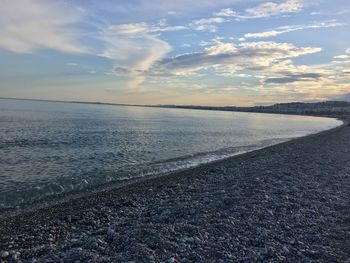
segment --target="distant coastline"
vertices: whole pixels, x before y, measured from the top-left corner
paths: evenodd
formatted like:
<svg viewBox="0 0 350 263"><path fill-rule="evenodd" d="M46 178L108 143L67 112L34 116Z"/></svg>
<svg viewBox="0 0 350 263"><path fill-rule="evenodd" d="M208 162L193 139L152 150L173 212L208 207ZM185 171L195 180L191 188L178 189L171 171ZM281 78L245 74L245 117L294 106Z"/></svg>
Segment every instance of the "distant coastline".
<svg viewBox="0 0 350 263"><path fill-rule="evenodd" d="M262 113L279 114L302 115L313 116L342 118L350 115L350 102L344 101L334 101L312 102L301 102L281 103L265 106L240 107L236 106L210 106L188 105L179 105L165 104L167 105L160 104L156 105L138 104L128 104L116 103L100 102L78 101L51 100L39 99L16 98L10 97L0 97L0 99L20 100L65 103L89 104L100 105L122 106L145 107L170 108L181 109L209 110L222 111L245 112Z"/></svg>

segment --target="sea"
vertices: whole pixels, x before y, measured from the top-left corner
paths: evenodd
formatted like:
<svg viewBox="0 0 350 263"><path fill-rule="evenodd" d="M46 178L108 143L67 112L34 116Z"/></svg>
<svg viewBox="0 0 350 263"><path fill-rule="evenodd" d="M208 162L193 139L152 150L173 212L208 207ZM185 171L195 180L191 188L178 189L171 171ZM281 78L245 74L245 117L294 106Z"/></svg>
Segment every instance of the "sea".
<svg viewBox="0 0 350 263"><path fill-rule="evenodd" d="M156 176L193 167L276 144L300 137L336 127L343 123L339 120L328 118L286 115L169 108L73 103L6 99L0 99L0 209L18 208L30 204L43 202L47 199L58 198L63 195L83 191L90 191L102 186L149 176Z"/></svg>

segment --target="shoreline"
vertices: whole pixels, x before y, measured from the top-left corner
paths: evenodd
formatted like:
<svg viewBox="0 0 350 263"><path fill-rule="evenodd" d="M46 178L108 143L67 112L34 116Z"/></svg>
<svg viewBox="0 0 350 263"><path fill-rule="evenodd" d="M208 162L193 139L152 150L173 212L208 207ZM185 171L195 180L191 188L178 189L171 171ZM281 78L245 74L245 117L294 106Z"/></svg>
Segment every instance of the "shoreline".
<svg viewBox="0 0 350 263"><path fill-rule="evenodd" d="M19 216L23 214L32 213L36 212L37 210L48 209L55 206L64 204L77 199L87 198L91 195L96 195L108 191L124 190L122 189L126 187L132 187L135 185L141 184L150 180L157 180L164 177L164 181L168 176L176 176L185 172L191 172L195 173L198 168L207 168L207 166L214 166L223 162L230 161L234 161L234 159L250 153L258 152L279 145L287 144L290 142L301 139L314 136L325 133L328 133L341 128L350 124L349 120L345 118L314 116L311 117L328 118L330 118L338 120L342 122L339 126L318 132L309 134L303 136L287 139L286 141L259 148L241 153L238 153L231 156L205 163L203 163L187 168L180 168L173 171L166 172L148 176L144 176L126 179L118 181L113 181L81 190L65 193L58 195L49 196L46 198L21 205L21 208L8 208L0 209L0 220L5 220L8 218ZM23 206L31 206L28 208L23 208ZM275 114L273 113L265 113L268 114ZM305 117L310 117L306 115Z"/></svg>
<svg viewBox="0 0 350 263"><path fill-rule="evenodd" d="M350 143L344 139L349 133L350 129L348 120L342 118L343 124L332 129L294 139L268 147L205 164L196 167L149 178L141 178L118 188L111 186L101 191L86 194L52 205L1 218L3 222L0 226L0 251L13 250L22 254L21 258L52 259L53 255L50 250L63 253L59 258L72 257L73 252L84 260L96 254L99 259L119 259L156 262L173 258L175 262L191 256L196 259L214 260L207 254L209 250L221 251L214 243L212 247L205 243L208 227L196 225L192 218L203 224L212 225L217 214L224 213L223 221L228 232L234 235L239 229L230 229L236 225L244 224L249 230L247 236L241 235L236 236L239 248L244 242L246 250L244 257L233 248L228 249L230 256L240 259L252 260L256 257L262 260L268 258L276 260L287 259L301 260L340 261L350 255L344 243L343 254L339 254L338 250L342 248L338 243L332 244L323 252L314 248L310 250L311 245L297 251L291 248L298 246L303 247L307 242L287 243L281 247L278 240L284 237L273 238L273 244L266 248L266 241L261 245L252 246L250 238L266 222L271 225L278 225L278 218L274 218L276 208L286 205L272 196L276 190L273 185L268 184L262 189L255 183L256 177L271 182L286 183L296 191L295 202L288 204L292 210L296 207L303 210L305 200L300 199L299 195L308 194L308 189L304 189L304 181L300 180L294 185L288 174L295 172L299 177L322 186L319 190L316 186L317 198L322 198L319 194L325 192L332 197L323 202L330 206L343 202L339 196L332 196L338 194L321 188L333 187L327 176L321 176L327 183L317 182L318 178L312 172L322 175L327 169L327 160L332 163L337 161L333 155L343 155L350 154L346 144ZM184 219L186 225L196 226L198 240L188 247L180 245L186 231L180 227L181 231L172 230L177 239L170 241L184 249L173 251L171 247L166 247L167 252L161 255L156 246L145 248L144 237L157 237L154 226L165 233L159 239L169 242L168 231ZM120 240L115 244L116 237L112 233L125 237L134 236L133 242L137 248L136 255L128 255L133 249L125 245L126 241ZM345 210L343 230L339 230L341 235L332 239L335 243L337 238L344 241L349 237L345 229L349 229ZM340 184L336 182L336 189L348 187L349 177L342 175ZM254 204L262 218L255 218L245 207ZM138 229L138 223L142 224L142 228L151 231L145 236L131 229ZM350 163L342 163L343 167L335 166L336 172L350 170ZM225 234L208 231L213 241L217 241ZM54 241L47 243L47 230L60 229L57 233L50 234L49 238ZM257 199L249 191L256 192L258 196L261 190L267 192ZM322 202L318 200L309 207L318 206L323 211ZM231 260L226 252L217 257L225 260ZM10 241L17 236L24 236L24 241ZM297 161L311 172L305 173L298 165ZM263 247L259 253L249 253L257 247ZM215 207L211 207L211 203L215 203L218 207L225 205L218 212ZM325 149L317 154L308 148ZM323 229L321 223L332 223L332 220L316 224L317 228ZM224 220L235 218L233 226ZM283 216L290 217L287 210L282 209ZM308 158L310 163L300 160L300 156ZM194 249L197 245L204 250L201 253ZM265 226L269 233L274 237L274 231ZM295 194L284 188L282 190L292 196ZM40 226L37 231L31 229L31 225ZM243 191L243 195L234 196L238 190ZM89 244L91 237L99 244ZM314 220L320 220L315 209ZM246 226L247 216L253 220ZM267 208L266 203L271 197L272 201ZM118 255L113 253L113 248L119 250ZM168 207L158 213L162 205ZM95 218L90 222L86 223L86 218ZM320 214L324 218L328 217L326 212ZM214 228L220 228L220 224L216 222ZM349 195L349 192L342 191L342 195ZM118 228L120 220L125 224ZM79 237L79 231L87 234ZM25 237L33 237L30 243ZM39 243L43 248L35 250ZM232 205L238 209L231 212ZM69 245L63 243L68 237ZM177 214L179 220L172 221ZM281 160L284 165L276 166ZM116 212L110 216L109 210ZM227 239L226 244L234 241ZM83 250L76 251L77 246ZM170 203L169 200L177 200ZM124 222L130 220L130 224ZM305 219L307 224L311 223Z"/></svg>

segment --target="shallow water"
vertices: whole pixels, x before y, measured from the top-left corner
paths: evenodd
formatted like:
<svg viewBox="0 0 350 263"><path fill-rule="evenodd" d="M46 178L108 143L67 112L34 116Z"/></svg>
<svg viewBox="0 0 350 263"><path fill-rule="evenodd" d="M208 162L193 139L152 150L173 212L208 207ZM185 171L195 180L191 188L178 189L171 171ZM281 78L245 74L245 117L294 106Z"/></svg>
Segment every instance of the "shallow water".
<svg viewBox="0 0 350 263"><path fill-rule="evenodd" d="M338 126L342 123L336 119L268 114L156 108L86 104L12 100L0 99L0 208L11 207L65 192L69 192L99 185L107 182L158 174L194 166L271 145L294 138Z"/></svg>

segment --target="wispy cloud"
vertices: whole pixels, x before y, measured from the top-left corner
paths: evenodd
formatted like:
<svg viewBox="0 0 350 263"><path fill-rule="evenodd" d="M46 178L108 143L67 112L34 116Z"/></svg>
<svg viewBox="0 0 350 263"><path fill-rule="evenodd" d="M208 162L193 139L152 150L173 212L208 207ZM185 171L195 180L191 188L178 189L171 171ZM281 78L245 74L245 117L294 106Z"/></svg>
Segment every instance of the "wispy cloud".
<svg viewBox="0 0 350 263"><path fill-rule="evenodd" d="M319 12L315 11L310 13L310 15L317 16L317 15L324 16L337 16L346 14L350 13L350 9L348 8L344 8L346 9L340 9L333 11L323 12Z"/></svg>
<svg viewBox="0 0 350 263"><path fill-rule="evenodd" d="M233 10L230 8L225 8L221 9L219 12L215 12L214 14L215 16L224 17L232 17L237 15L237 12Z"/></svg>
<svg viewBox="0 0 350 263"><path fill-rule="evenodd" d="M345 73L350 71L350 60L341 60L323 64L310 66L304 65L294 65L291 60L285 60L272 64L270 68L265 68L261 73L261 84L264 88L260 92L280 100L288 101L289 100L321 100L333 98L347 93L350 88L349 82L350 80L350 74Z"/></svg>
<svg viewBox="0 0 350 263"><path fill-rule="evenodd" d="M255 18L259 18L273 16L289 13L293 13L301 11L303 7L303 0L288 0L286 1L281 3L271 2L267 2L252 8L246 9L247 17Z"/></svg>
<svg viewBox="0 0 350 263"><path fill-rule="evenodd" d="M177 15L196 13L198 14L198 11L204 12L213 8L233 5L241 2L245 2L248 0L215 0L217 1L209 0L194 1L182 0L171 1L159 0L149 0L127 1L117 1L120 3L116 3L116 1L104 0L97 1L90 1L85 5L90 5L90 8L96 10L102 10L103 12L107 12L123 14L130 16L130 11L139 18L160 17L158 16L164 17L164 14Z"/></svg>
<svg viewBox="0 0 350 263"><path fill-rule="evenodd" d="M350 66L350 49L350 48L349 48L345 50L345 53L338 55L334 56L333 61L333 63L338 64L340 64L349 63Z"/></svg>
<svg viewBox="0 0 350 263"><path fill-rule="evenodd" d="M209 18L205 18L197 20L195 20L189 25L196 30L201 31L205 31L216 32L217 30L217 26L214 24L218 24L226 22L226 21L224 18L220 17L213 17Z"/></svg>
<svg viewBox="0 0 350 263"><path fill-rule="evenodd" d="M222 9L218 12L215 13L215 15L225 17L233 17L237 19L251 19L264 18L283 15L291 13L295 13L299 12L303 9L304 3L303 5L304 0L287 0L281 3L273 2L266 2L251 8L247 8L244 13L237 12L231 8L226 8Z"/></svg>
<svg viewBox="0 0 350 263"><path fill-rule="evenodd" d="M266 42L260 42L242 43L238 45L231 43L218 42L213 45L204 49L203 52L192 53L175 56L175 57L163 60L156 64L152 70L180 75L190 74L196 71L208 68L227 67L232 73L232 67L243 69L256 70L261 70L269 66L276 61L283 59L291 58L314 53L321 51L321 48L307 47L297 47L291 44L286 43Z"/></svg>
<svg viewBox="0 0 350 263"><path fill-rule="evenodd" d="M149 26L145 23L137 23L131 24L112 25L102 32L101 38L105 43L105 49L99 56L105 57L113 61L114 67L116 68L115 72L118 74L122 73L128 75L129 79L128 86L132 88L138 87L139 84L143 82L144 78L143 72L148 70L154 63L162 58L171 50L171 46L166 42L160 39L158 35L153 33L159 31Z"/></svg>
<svg viewBox="0 0 350 263"><path fill-rule="evenodd" d="M270 83L281 84L297 82L302 81L313 81L321 78L322 76L322 74L316 73L300 73L296 74L286 74L285 76L281 77L270 78L266 79L265 83Z"/></svg>
<svg viewBox="0 0 350 263"><path fill-rule="evenodd" d="M78 30L73 29L75 25L80 22L84 14L78 9L66 8L52 1L36 0L26 0L21 2L9 0L1 0L0 17L0 48L17 53L30 53L40 49L51 49L69 53L79 53L86 52L87 48L80 43L80 35Z"/></svg>
<svg viewBox="0 0 350 263"><path fill-rule="evenodd" d="M279 27L275 29L268 31L261 32L255 33L248 33L244 35L244 38L263 38L272 37L291 32L296 31L308 29L330 28L333 27L346 26L346 23L337 22L337 20L328 20L330 21L317 22L317 23L302 25L295 25Z"/></svg>

